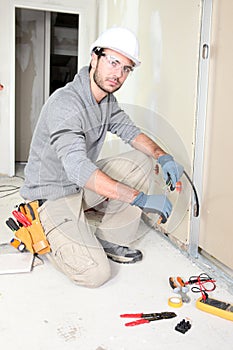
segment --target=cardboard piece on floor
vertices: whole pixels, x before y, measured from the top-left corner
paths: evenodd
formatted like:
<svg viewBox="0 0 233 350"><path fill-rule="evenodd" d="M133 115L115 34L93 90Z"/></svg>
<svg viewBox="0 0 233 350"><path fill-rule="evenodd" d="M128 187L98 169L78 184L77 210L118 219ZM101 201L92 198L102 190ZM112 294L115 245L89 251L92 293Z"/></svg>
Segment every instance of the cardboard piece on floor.
<svg viewBox="0 0 233 350"><path fill-rule="evenodd" d="M34 256L33 254L29 252L25 252L23 253L12 247L8 244L1 244L0 247L0 274L8 274L21 273L30 272L32 269L33 264Z"/></svg>

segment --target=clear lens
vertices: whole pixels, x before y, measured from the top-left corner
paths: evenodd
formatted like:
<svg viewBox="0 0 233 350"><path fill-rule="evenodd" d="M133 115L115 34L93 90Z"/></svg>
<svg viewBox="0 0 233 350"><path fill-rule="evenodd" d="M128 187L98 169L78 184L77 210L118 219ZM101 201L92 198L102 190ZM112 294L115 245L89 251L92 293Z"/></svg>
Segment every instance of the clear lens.
<svg viewBox="0 0 233 350"><path fill-rule="evenodd" d="M117 70L121 69L124 74L127 75L131 72L133 71L133 66L124 65L116 58L114 56L108 55L103 52L102 55L105 59L105 62L109 65L111 69Z"/></svg>

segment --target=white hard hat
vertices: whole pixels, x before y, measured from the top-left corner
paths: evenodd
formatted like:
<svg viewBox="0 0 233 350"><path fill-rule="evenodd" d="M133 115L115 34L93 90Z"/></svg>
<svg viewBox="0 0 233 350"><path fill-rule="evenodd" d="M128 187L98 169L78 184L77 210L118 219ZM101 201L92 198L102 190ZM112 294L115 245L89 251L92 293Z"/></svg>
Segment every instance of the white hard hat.
<svg viewBox="0 0 233 350"><path fill-rule="evenodd" d="M90 48L90 52L92 53L93 49L97 47L102 48L108 48L118 52L128 58L134 62L135 66L139 66L141 62L139 60L139 47L137 39L135 35L129 30L125 28L119 27L114 27L109 29L108 29L102 33L96 41L92 44Z"/></svg>

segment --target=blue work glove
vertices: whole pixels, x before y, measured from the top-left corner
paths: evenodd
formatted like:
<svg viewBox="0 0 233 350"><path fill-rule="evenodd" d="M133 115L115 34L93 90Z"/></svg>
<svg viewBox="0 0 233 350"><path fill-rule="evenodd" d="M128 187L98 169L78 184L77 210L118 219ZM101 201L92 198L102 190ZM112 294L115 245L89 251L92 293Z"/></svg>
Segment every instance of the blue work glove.
<svg viewBox="0 0 233 350"><path fill-rule="evenodd" d="M173 190L176 188L176 184L179 180L182 175L184 170L183 166L176 162L171 155L167 154L166 155L160 156L158 159L158 163L161 165L163 173L163 177L167 185L171 180L171 190Z"/></svg>
<svg viewBox="0 0 233 350"><path fill-rule="evenodd" d="M164 223L166 222L168 217L170 216L172 208L172 204L171 203L165 195L149 195L145 194L141 191L131 204L137 206L146 212L157 213L162 217L162 221L160 222Z"/></svg>

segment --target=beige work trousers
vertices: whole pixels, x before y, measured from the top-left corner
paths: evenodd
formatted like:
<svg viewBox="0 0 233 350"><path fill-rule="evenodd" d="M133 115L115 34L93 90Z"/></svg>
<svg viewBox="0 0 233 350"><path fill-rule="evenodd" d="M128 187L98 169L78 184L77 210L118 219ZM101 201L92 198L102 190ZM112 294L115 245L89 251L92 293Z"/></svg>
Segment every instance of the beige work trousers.
<svg viewBox="0 0 233 350"><path fill-rule="evenodd" d="M52 201L46 201L39 209L39 216L51 248L51 252L47 254L50 261L61 271L77 284L89 287L98 287L108 280L111 276L110 265L106 255L97 237L115 243L126 246L140 237L138 230L141 214L141 210L137 207L131 205L117 200L111 200L97 194L87 189L82 189L79 193L65 197ZM118 181L144 192L148 192L153 164L151 159L141 152L134 150L115 157L106 158L97 162L99 169ZM85 210L94 207L103 211L103 217L98 227L95 231L88 221L85 214Z"/></svg>

